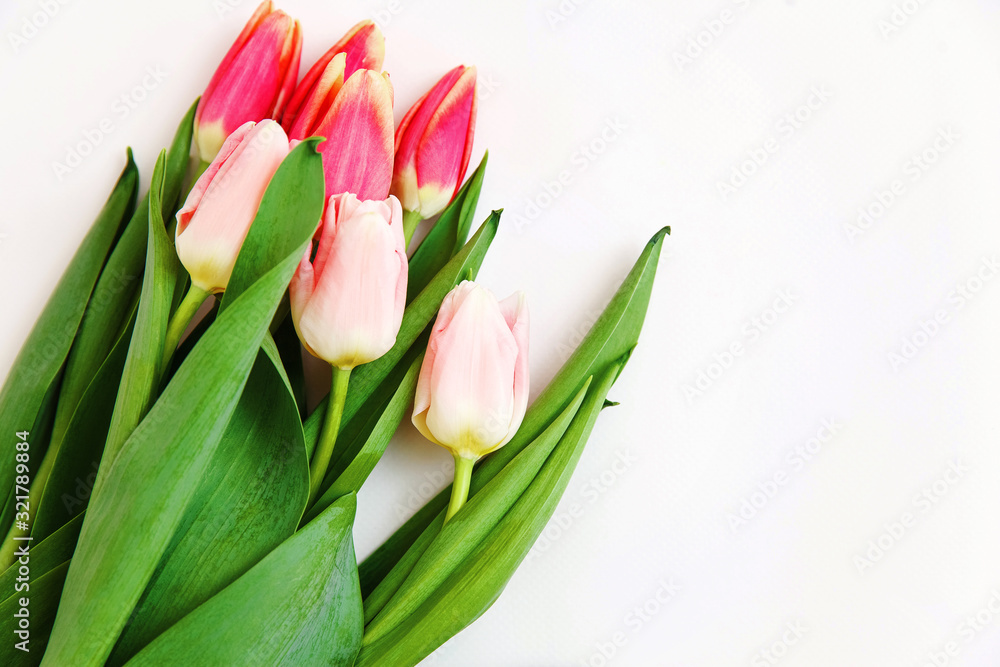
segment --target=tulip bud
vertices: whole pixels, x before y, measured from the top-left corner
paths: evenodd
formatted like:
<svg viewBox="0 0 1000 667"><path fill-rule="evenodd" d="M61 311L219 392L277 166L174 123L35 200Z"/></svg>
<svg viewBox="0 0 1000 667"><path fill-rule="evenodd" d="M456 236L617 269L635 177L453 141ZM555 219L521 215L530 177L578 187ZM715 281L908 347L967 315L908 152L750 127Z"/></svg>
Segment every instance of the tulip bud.
<svg viewBox="0 0 1000 667"><path fill-rule="evenodd" d="M230 49L217 69L201 98L196 114L194 128L194 141L202 161L207 163L213 159L228 136L237 128L249 121L257 122L269 118L279 118L294 88L298 75L302 37L299 23L283 12L274 10L271 0L267 0L260 5Z"/></svg>
<svg viewBox="0 0 1000 667"><path fill-rule="evenodd" d="M499 303L490 291L470 281L464 281L445 297L432 330L417 384L412 422L426 438L452 451L456 459L475 460L503 446L514 436L525 414L528 397L528 313L524 294L519 292Z"/></svg>
<svg viewBox="0 0 1000 667"><path fill-rule="evenodd" d="M476 86L476 69L472 67L458 66L447 73L421 98L409 109L396 131L394 171L391 192L399 198L404 210L419 213L421 218L428 218L442 211L455 195L465 175L473 143L477 105Z"/></svg>
<svg viewBox="0 0 1000 667"><path fill-rule="evenodd" d="M289 141L279 124L271 119L259 123L249 122L240 127L228 137L215 158L196 182L177 216L176 249L179 259L190 275L192 284L209 293L225 291L241 247L271 178L289 151Z"/></svg>
<svg viewBox="0 0 1000 667"><path fill-rule="evenodd" d="M327 105L329 110L311 122L312 128L302 128L306 136L320 136L326 138L317 149L322 154L327 196L333 196L345 193L355 194L359 200L383 201L388 197L392 174L393 148L393 90L387 75L371 70L362 69L357 71L348 78L330 104L329 97L318 106ZM327 69L338 67L335 57Z"/></svg>
<svg viewBox="0 0 1000 667"><path fill-rule="evenodd" d="M311 262L308 248L290 284L290 297L292 318L300 339L309 352L343 371L382 357L395 343L405 305L408 264L404 248L400 205L394 196L382 201L362 201L351 193L330 197L315 258Z"/></svg>
<svg viewBox="0 0 1000 667"><path fill-rule="evenodd" d="M292 139L308 137L308 133L299 136L292 130L309 100L326 99L325 111L335 96L337 90L330 90L327 72L333 60L339 55L344 55L343 63L335 67L342 75L338 90L343 81L359 69L380 70L384 59L385 49L384 37L376 24L368 19L357 24L324 54L310 69L296 88L283 114L282 123Z"/></svg>

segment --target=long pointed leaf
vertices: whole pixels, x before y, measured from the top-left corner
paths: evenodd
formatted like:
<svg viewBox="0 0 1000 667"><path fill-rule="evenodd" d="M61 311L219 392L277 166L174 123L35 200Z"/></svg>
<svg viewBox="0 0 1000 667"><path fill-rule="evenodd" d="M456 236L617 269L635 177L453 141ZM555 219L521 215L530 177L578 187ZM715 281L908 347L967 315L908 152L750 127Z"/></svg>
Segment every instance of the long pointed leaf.
<svg viewBox="0 0 1000 667"><path fill-rule="evenodd" d="M160 667L164 665L235 665L254 667L324 665L349 667L355 660L362 636L362 611L351 528L356 510L356 497L351 494L340 498L315 520L278 547L244 575L161 635L128 663L129 667Z"/></svg>

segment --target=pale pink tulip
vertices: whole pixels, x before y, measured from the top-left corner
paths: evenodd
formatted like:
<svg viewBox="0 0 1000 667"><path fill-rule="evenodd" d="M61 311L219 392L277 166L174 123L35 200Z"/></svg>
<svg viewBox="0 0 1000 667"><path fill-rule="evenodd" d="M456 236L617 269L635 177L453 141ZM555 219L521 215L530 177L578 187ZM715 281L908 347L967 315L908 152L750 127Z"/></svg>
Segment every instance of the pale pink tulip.
<svg viewBox="0 0 1000 667"><path fill-rule="evenodd" d="M226 288L238 254L271 178L290 149L288 138L278 123L272 120L265 120L259 123L249 122L236 129L227 139L213 161L197 181L177 215L176 250L181 262L191 276L192 284L208 292L221 292Z"/></svg>
<svg viewBox="0 0 1000 667"><path fill-rule="evenodd" d="M421 98L409 109L396 131L394 172L391 192L399 198L404 210L419 213L421 218L428 218L442 211L453 198L465 176L473 143L477 107L476 84L476 69L472 67L458 66L447 73Z"/></svg>
<svg viewBox="0 0 1000 667"><path fill-rule="evenodd" d="M310 261L310 248L302 259L290 285L291 314L299 338L310 353L343 371L379 358L395 344L405 305L408 266L404 245L401 208L395 197L380 201L362 201L352 193L331 197L327 207L315 259Z"/></svg>
<svg viewBox="0 0 1000 667"><path fill-rule="evenodd" d="M297 124L314 129L313 121L317 118L317 108L322 108L323 113L328 110L342 82L359 69L380 70L384 59L385 49L384 37L376 24L369 19L357 24L335 44L310 68L296 88L283 114L282 122L291 139L300 139L310 136L310 133L298 134L292 129ZM342 62L333 66L332 78L341 75L340 82L336 87L331 87L331 64L338 55L343 55ZM312 118L302 120L303 113ZM322 112L318 119L322 120Z"/></svg>
<svg viewBox="0 0 1000 667"><path fill-rule="evenodd" d="M218 152L226 138L238 127L249 121L279 118L294 89L298 75L302 39L300 23L281 11L274 11L272 0L266 0L258 8L232 46L217 69L201 98L196 114L194 128L194 140L201 161L210 162Z"/></svg>
<svg viewBox="0 0 1000 667"><path fill-rule="evenodd" d="M450 292L443 301L431 334L417 384L412 422L426 438L450 450L456 457L475 460L501 447L513 437L520 425L527 407L529 383L528 370L528 312L524 295L520 291L499 303L490 291L470 281L464 281Z"/></svg>

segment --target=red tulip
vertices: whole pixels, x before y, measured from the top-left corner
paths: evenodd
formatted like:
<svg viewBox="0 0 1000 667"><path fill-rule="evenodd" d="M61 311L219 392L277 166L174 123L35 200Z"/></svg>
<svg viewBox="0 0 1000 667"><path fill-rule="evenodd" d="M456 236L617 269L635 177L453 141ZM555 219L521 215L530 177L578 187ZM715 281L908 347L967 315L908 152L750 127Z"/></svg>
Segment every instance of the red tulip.
<svg viewBox="0 0 1000 667"><path fill-rule="evenodd" d="M327 110L343 80L348 79L358 69L381 70L385 51L384 37L376 24L369 19L357 24L324 54L310 69L296 88L282 116L282 124L292 138L304 138L310 134L294 137L293 129L309 101L327 100L322 111ZM343 62L334 66L333 77L339 72L341 76L340 85L331 91L329 70L333 60L340 54L344 55ZM311 116L316 117L315 110Z"/></svg>
<svg viewBox="0 0 1000 667"><path fill-rule="evenodd" d="M398 197L405 211L419 213L420 218L428 218L442 211L453 198L465 176L473 143L477 105L476 86L476 68L459 66L450 71L436 83L434 87L414 104L405 115L396 131L394 170L391 192Z"/></svg>
<svg viewBox="0 0 1000 667"><path fill-rule="evenodd" d="M265 119L278 118L293 91L298 75L302 37L299 23L282 11L274 11L272 0L266 0L258 8L223 59L203 94L196 113L194 129L194 140L202 162L211 162L228 136L237 128L249 121L258 122Z"/></svg>
<svg viewBox="0 0 1000 667"><path fill-rule="evenodd" d="M392 174L393 146L393 91L387 75L372 70L362 69L351 75L336 94L325 115L316 118L309 128L302 128L305 134L326 137L318 147L323 159L327 196L352 193L360 200L384 200L388 197Z"/></svg>

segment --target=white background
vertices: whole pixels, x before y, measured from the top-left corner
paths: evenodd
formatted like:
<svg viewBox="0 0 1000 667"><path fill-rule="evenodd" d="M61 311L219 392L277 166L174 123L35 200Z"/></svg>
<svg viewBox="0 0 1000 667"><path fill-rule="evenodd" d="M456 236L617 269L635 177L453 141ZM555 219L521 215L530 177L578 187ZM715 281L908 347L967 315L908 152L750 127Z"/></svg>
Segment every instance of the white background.
<svg viewBox="0 0 1000 667"><path fill-rule="evenodd" d="M641 345L611 395L622 406L604 412L551 527L490 612L426 661L435 665L722 665L922 666L937 652L938 665L997 665L1000 655L1000 580L1000 443L998 437L1000 282L989 267L1000 255L1000 2L992 0L798 2L794 0L627 2L588 0L476 3L458 0L282 1L304 25L303 71L355 21L372 16L384 29L398 117L443 72L460 62L479 65L481 101L474 164L487 146L492 152L479 214L504 206L506 219L479 278L502 296L523 287L531 303L533 395L539 392L623 277L648 236L671 224ZM133 146L146 184L155 156L255 6L253 0L63 1L43 23L44 0L18 0L2 4L2 139L0 158L0 372L5 372L122 166L125 145ZM405 426L362 494L356 534L359 555L366 555L450 474L449 457ZM107 117L115 128L61 179L54 169ZM807 462L794 452L819 433L825 419L838 426ZM752 173L728 195L719 190L737 169ZM567 170L569 183L553 198L545 188ZM877 215L852 234L861 207ZM159 70L163 81L141 90L146 72ZM743 354L725 356L735 342Z"/></svg>

